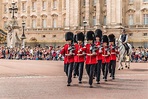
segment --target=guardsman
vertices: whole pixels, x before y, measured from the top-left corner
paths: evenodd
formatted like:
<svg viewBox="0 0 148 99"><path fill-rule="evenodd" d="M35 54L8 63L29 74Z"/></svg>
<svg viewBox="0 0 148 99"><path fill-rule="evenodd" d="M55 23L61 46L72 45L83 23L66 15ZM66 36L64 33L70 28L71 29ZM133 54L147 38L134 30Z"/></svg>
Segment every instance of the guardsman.
<svg viewBox="0 0 148 99"><path fill-rule="evenodd" d="M108 69L109 64L110 60L110 50L109 52L110 48L109 50L109 44L107 35L103 35L103 42L102 55L102 66L103 78L106 82L107 81Z"/></svg>
<svg viewBox="0 0 148 99"><path fill-rule="evenodd" d="M96 51L97 50L94 43L95 37L95 35L93 31L88 31L86 35L87 40L87 44L85 46L82 50L83 51L85 51L86 55L86 60L85 61L86 67L86 71L89 77L89 82L90 88L94 87L92 85L93 81L94 69L97 62L96 54L97 56Z"/></svg>
<svg viewBox="0 0 148 99"><path fill-rule="evenodd" d="M98 28L95 32L96 42L95 43L98 49L97 52L97 63L95 68L95 72L97 84L100 84L100 76L101 72L102 60L102 43L101 45L102 41L102 31L99 29Z"/></svg>
<svg viewBox="0 0 148 99"><path fill-rule="evenodd" d="M110 52L110 60L109 69L110 77L112 77L112 79L115 79L115 75L116 61L116 57L118 53L117 46L116 48L115 42L115 38L114 34L109 34L111 35L108 35L109 40Z"/></svg>
<svg viewBox="0 0 148 99"><path fill-rule="evenodd" d="M75 57L76 61L75 59L76 63L77 68L78 66L77 71L79 73L77 73L79 76L78 81L79 79L79 84L83 83L82 82L83 71L84 65L84 61L85 53L83 51L79 51L83 48L84 38L85 37L84 34L82 32L78 32L80 33L77 33L77 41L78 43L76 47L75 45L75 55L76 59Z"/></svg>
<svg viewBox="0 0 148 99"><path fill-rule="evenodd" d="M68 83L67 86L70 86L70 84L72 81L72 74L74 61L74 57L75 53L74 52L75 48L74 50L73 40L73 36L74 36L72 32L67 32L65 35L65 39L67 43L67 45L66 43L60 53L65 56L64 58L65 68L64 66L64 71L65 71L68 78L67 83Z"/></svg>

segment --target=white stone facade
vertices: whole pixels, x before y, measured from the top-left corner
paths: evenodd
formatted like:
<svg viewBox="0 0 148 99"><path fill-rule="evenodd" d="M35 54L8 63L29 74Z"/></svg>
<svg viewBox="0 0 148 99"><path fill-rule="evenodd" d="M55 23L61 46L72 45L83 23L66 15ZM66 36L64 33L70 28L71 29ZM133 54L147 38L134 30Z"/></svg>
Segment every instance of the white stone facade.
<svg viewBox="0 0 148 99"><path fill-rule="evenodd" d="M14 0L18 3L17 4L19 10L17 14L15 14L16 17L19 23L19 26L22 26L22 22L25 21L26 25L26 29L25 31L26 37L27 39L25 41L27 45L31 45L41 44L42 46L51 45L59 45L64 43L65 42L64 37L64 33L67 31L77 32L78 31L84 31L83 21L85 20L87 23L86 29L96 31L94 30L98 28L102 29L102 30L104 34L108 34L113 33L118 37L121 32L121 28L124 27L129 35L129 42L135 45L136 46L143 46L148 47L147 43L148 41L148 0ZM0 0L2 4L0 7L1 12L0 17L1 23L0 27L4 30L4 24L5 24L10 21L11 17L12 14L10 14L8 8L10 7L11 3L12 0ZM19 32L22 32L21 28Z"/></svg>

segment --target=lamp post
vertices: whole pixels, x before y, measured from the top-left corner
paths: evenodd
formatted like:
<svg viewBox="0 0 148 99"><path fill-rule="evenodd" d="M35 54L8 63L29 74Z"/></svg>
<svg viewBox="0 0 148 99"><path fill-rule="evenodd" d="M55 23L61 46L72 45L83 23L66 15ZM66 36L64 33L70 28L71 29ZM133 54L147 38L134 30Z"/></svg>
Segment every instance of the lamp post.
<svg viewBox="0 0 148 99"><path fill-rule="evenodd" d="M26 37L24 31L25 25L25 21L24 23L23 21L22 26L23 33L21 37L22 41L22 48L25 48L25 43L24 39L26 39Z"/></svg>
<svg viewBox="0 0 148 99"><path fill-rule="evenodd" d="M84 27L84 46L87 42L86 37L85 33L86 35L86 27L87 23L84 19L83 23Z"/></svg>
<svg viewBox="0 0 148 99"><path fill-rule="evenodd" d="M83 21L84 29L84 36L86 32L86 28L87 22L85 21Z"/></svg>
<svg viewBox="0 0 148 99"><path fill-rule="evenodd" d="M16 5L16 2L13 1L12 4L13 5L9 7L10 14L11 12L12 14L12 19L14 19L14 13L17 13L18 9Z"/></svg>

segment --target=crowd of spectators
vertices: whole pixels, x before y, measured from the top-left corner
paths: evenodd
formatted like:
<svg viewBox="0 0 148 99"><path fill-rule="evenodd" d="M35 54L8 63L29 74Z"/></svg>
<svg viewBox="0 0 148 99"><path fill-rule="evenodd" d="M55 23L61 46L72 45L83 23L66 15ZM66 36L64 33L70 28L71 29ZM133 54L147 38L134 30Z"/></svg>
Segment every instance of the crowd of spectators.
<svg viewBox="0 0 148 99"><path fill-rule="evenodd" d="M133 50L132 54L131 58L132 56L132 62L147 62L148 60L148 48L138 47L134 48L134 46L132 52Z"/></svg>
<svg viewBox="0 0 148 99"><path fill-rule="evenodd" d="M20 48L16 47L14 48L0 47L0 58L3 59L9 59L24 60L63 60L63 58L58 59L58 58L60 51L61 47L59 46L55 48L54 49L51 45L50 47L43 47L45 48L39 47L30 47Z"/></svg>
<svg viewBox="0 0 148 99"><path fill-rule="evenodd" d="M60 57L60 59L59 59L59 55L60 53L61 47L59 46L55 48L51 46L49 47L33 47L17 48L19 47L14 48L0 47L0 59L11 59L22 60L63 60L64 57ZM138 47L134 48L133 47L131 58L132 56L132 60L130 61L135 62L148 62L148 48Z"/></svg>

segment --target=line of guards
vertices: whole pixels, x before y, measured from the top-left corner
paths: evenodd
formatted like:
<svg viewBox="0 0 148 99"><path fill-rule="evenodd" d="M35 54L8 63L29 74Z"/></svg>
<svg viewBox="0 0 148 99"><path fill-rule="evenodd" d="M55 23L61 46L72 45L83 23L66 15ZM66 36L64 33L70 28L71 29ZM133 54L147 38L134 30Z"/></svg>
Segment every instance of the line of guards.
<svg viewBox="0 0 148 99"><path fill-rule="evenodd" d="M98 28L95 32L95 33L92 31L88 31L86 35L87 42L85 45L85 35L81 32L77 33L74 37L74 34L71 32L67 32L65 35L65 39L67 43L65 44L60 53L62 55L64 55L64 71L66 74L68 78L67 83L68 83L67 86L71 86L70 85L72 81L72 73L74 70L74 78L77 74L79 82L80 85L82 82L83 71L84 65L85 64L86 71L89 77L89 82L90 88L94 87L92 85L94 77L96 77L96 80L97 84L100 84L100 80L101 70L102 68L103 78L106 82L107 80L108 72L109 70L110 76L113 79L115 79L115 75L116 59L116 55L118 54L118 50L116 46L115 45L115 38L114 34L106 35L102 35L102 31L99 29Z"/></svg>

